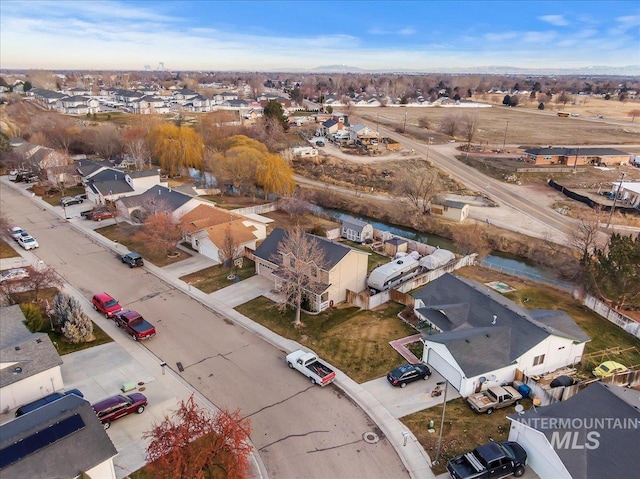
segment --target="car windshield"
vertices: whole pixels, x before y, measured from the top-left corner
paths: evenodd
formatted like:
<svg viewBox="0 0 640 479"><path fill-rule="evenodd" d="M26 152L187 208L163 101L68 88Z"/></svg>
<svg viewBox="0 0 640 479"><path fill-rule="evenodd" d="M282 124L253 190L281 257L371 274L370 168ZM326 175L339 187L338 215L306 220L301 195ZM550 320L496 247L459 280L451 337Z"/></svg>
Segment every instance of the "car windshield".
<svg viewBox="0 0 640 479"><path fill-rule="evenodd" d="M34 238L30 237L26 237L22 240L25 242L34 242L35 240Z"/></svg>
<svg viewBox="0 0 640 479"><path fill-rule="evenodd" d="M502 450L505 454L506 456L513 460L515 459L515 457L511 449L502 444L498 443L498 445Z"/></svg>
<svg viewBox="0 0 640 479"><path fill-rule="evenodd" d="M119 305L115 299L112 299L105 302L105 307L111 307Z"/></svg>
<svg viewBox="0 0 640 479"><path fill-rule="evenodd" d="M609 372L609 368L605 365L603 365L605 364L601 365L601 369L606 372Z"/></svg>

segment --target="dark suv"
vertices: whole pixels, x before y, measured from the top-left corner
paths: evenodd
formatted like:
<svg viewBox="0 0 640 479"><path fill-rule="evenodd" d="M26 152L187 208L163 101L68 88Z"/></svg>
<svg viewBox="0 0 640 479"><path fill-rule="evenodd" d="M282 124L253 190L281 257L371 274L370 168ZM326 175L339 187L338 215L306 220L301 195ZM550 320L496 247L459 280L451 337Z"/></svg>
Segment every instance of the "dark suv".
<svg viewBox="0 0 640 479"><path fill-rule="evenodd" d="M398 386L403 388L409 383L421 379L428 379L431 375L431 369L425 364L420 363L416 364L405 364L393 370L387 374L387 380L394 386Z"/></svg>
<svg viewBox="0 0 640 479"><path fill-rule="evenodd" d="M139 267L144 266L144 262L142 257L139 253L131 252L121 256L122 263L128 264L130 268Z"/></svg>
<svg viewBox="0 0 640 479"><path fill-rule="evenodd" d="M146 398L143 394L137 393L132 393L127 395L123 394L113 396L100 401L91 405L106 430L109 428L111 422L127 415L134 413L141 414L145 409L148 403Z"/></svg>

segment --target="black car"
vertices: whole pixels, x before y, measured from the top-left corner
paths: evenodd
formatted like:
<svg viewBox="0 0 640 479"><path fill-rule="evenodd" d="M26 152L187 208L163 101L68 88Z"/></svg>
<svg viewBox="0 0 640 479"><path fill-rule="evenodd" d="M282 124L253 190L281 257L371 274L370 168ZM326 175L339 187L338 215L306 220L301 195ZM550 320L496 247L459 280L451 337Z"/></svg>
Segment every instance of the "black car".
<svg viewBox="0 0 640 479"><path fill-rule="evenodd" d="M84 200L79 196L76 196L72 197L64 197L60 199L60 205L63 206L68 206L76 204L82 204Z"/></svg>
<svg viewBox="0 0 640 479"><path fill-rule="evenodd" d="M139 253L131 252L126 254L122 255L121 259L123 263L128 264L130 268L136 267L142 267L144 264L143 259Z"/></svg>
<svg viewBox="0 0 640 479"><path fill-rule="evenodd" d="M431 369L425 364L419 363L417 364L405 364L393 370L387 374L387 378L391 385L403 388L409 383L421 379L428 379L431 374Z"/></svg>

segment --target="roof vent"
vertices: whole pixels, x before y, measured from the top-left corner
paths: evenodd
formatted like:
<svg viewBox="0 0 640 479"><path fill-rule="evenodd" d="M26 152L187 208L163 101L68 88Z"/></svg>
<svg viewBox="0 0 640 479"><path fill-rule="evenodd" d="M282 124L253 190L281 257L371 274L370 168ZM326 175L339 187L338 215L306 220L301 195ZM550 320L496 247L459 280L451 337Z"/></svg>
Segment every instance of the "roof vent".
<svg viewBox="0 0 640 479"><path fill-rule="evenodd" d="M493 315L492 323L490 324L495 325L497 320L497 316L495 315Z"/></svg>
<svg viewBox="0 0 640 479"><path fill-rule="evenodd" d="M14 374L17 374L22 373L22 368L20 366L16 366L13 371Z"/></svg>
<svg viewBox="0 0 640 479"><path fill-rule="evenodd" d="M41 342L42 344L42 339L38 338L37 340L36 338L36 343L40 344Z"/></svg>
<svg viewBox="0 0 640 479"><path fill-rule="evenodd" d="M14 350L15 349L17 351L21 350L21 347L19 346L15 346Z"/></svg>

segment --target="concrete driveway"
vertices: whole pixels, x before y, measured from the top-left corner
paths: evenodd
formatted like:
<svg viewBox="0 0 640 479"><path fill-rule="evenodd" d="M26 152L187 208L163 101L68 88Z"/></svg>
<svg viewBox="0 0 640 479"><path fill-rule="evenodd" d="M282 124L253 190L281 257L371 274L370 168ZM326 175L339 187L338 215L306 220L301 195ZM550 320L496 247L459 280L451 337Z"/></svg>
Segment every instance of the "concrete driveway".
<svg viewBox="0 0 640 479"><path fill-rule="evenodd" d="M261 276L256 275L252 277L212 293L209 296L221 302L230 307L234 308L255 298L261 296L265 296L270 297L273 286L273 281Z"/></svg>
<svg viewBox="0 0 640 479"><path fill-rule="evenodd" d="M437 383L444 380L435 370L428 380L419 380L409 384L404 388L394 387L387 381L386 377L380 378L366 382L361 386L378 399L383 406L396 418L400 418L412 413L426 409L442 403L444 398L444 394L436 397L431 397L431 391L435 388ZM447 401L460 397L459 392L449 385L447 392Z"/></svg>

